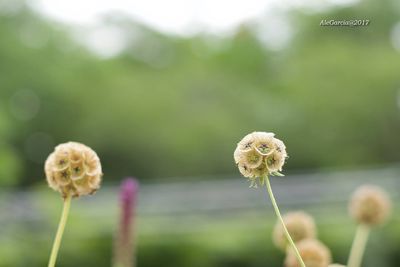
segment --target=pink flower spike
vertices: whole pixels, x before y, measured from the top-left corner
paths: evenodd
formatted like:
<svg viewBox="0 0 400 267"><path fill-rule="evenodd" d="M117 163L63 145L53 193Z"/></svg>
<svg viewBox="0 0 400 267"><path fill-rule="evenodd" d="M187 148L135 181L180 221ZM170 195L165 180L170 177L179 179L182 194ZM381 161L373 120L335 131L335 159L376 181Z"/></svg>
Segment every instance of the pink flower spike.
<svg viewBox="0 0 400 267"><path fill-rule="evenodd" d="M137 180L133 178L125 178L121 184L120 193L120 209L121 214L119 228L117 235L115 246L114 261L114 267L131 267L135 266L134 239L134 225L135 211L137 204L137 198L138 194L139 184Z"/></svg>

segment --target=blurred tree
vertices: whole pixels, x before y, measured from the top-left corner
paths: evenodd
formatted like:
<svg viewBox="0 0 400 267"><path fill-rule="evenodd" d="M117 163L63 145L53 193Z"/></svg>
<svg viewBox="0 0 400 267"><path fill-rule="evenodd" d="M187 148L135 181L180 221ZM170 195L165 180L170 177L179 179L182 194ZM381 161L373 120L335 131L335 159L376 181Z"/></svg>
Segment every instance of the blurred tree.
<svg viewBox="0 0 400 267"><path fill-rule="evenodd" d="M220 37L204 34L185 38L158 33L120 14L111 14L105 18L105 25L123 31L126 43L125 48L118 56L106 59L98 57L71 38L72 29L41 17L20 1L13 11L0 13L0 49L0 105L0 134L7 128L7 134L2 135L2 142L6 145L1 154L5 159L0 172L6 181L20 181L21 185L43 180L43 162L55 144L71 140L84 142L97 150L103 162L106 181L133 174L143 178L210 175L235 172L232 156L234 145L243 135L254 130L273 131L287 143L290 157L287 169L318 168L332 166L351 166L397 162L400 144L397 140L400 132L399 109L396 102L399 85L398 71L400 67L399 52L391 45L390 34L400 12L394 1L386 0L378 5L372 1L364 1L357 4L332 8L312 13L296 9L287 13L295 33L288 45L278 51L271 51L261 43L253 28L260 22L244 23L233 36ZM320 27L319 21L331 18L338 19L359 18L371 19L369 27Z"/></svg>

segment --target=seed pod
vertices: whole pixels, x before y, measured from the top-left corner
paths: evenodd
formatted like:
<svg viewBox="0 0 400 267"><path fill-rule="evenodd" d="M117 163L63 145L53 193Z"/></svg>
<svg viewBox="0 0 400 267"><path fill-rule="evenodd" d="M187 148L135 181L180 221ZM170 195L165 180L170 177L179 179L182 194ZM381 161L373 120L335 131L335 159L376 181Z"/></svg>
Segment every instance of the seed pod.
<svg viewBox="0 0 400 267"><path fill-rule="evenodd" d="M315 239L306 239L297 243L296 245L302 258L304 262L307 267L327 267L331 262L331 254L329 249L323 244L319 241ZM285 267L301 267L297 259L293 250L288 246L287 255L285 261Z"/></svg>
<svg viewBox="0 0 400 267"><path fill-rule="evenodd" d="M289 212L283 216L283 220L288 231L290 235L295 243L305 239L312 239L316 238L316 228L314 220L310 215L302 211L298 211L294 212ZM274 228L273 235L273 240L275 245L279 248L285 252L288 245L288 243L282 224L278 221L277 221Z"/></svg>
<svg viewBox="0 0 400 267"><path fill-rule="evenodd" d="M274 137L274 133L260 132L254 132L245 136L238 144L234 152L234 159L242 175L250 180L253 185L257 185L257 179L260 178L262 184L263 177L270 175L281 175L277 172L281 171L287 157L286 148L282 141Z"/></svg>
<svg viewBox="0 0 400 267"><path fill-rule="evenodd" d="M367 225L372 226L382 224L386 221L389 216L391 212L391 203L388 194L384 190L377 186L371 185L365 185L360 187L353 193L349 206L349 210L350 214L358 223Z"/></svg>
<svg viewBox="0 0 400 267"><path fill-rule="evenodd" d="M74 142L69 142L58 145L55 149L54 152L50 154L45 163L45 172L48 184L53 189L61 193L64 198L68 195L75 197L95 193L100 187L102 172L100 161L96 153L90 148L80 143Z"/></svg>

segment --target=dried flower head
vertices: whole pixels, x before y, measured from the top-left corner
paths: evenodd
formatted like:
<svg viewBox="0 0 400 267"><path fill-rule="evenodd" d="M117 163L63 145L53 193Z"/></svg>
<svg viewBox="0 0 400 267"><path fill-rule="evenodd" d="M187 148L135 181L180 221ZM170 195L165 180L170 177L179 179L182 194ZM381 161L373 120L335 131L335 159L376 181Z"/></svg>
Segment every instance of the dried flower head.
<svg viewBox="0 0 400 267"><path fill-rule="evenodd" d="M289 212L283 216L283 220L288 231L294 242L296 243L304 239L314 239L316 236L316 228L314 220L310 215L302 211L298 211L294 212ZM285 251L289 245L282 225L278 220L274 228L273 235L273 240L276 246L281 249Z"/></svg>
<svg viewBox="0 0 400 267"><path fill-rule="evenodd" d="M239 170L243 176L248 178L251 182L251 186L257 187L257 179L260 179L261 184L263 184L265 176L274 175L283 176L279 172L281 171L287 157L286 148L282 141L274 137L274 133L258 132L254 132L247 135L239 142L235 151L234 152L234 158L235 162L238 166Z"/></svg>
<svg viewBox="0 0 400 267"><path fill-rule="evenodd" d="M78 197L82 195L93 194L100 187L102 172L100 161L96 153L90 148L80 143L74 142L69 142L58 145L55 149L54 152L50 154L45 163L45 172L49 186L53 189L61 193L64 198L68 195L75 197Z"/></svg>
<svg viewBox="0 0 400 267"><path fill-rule="evenodd" d="M365 185L358 188L353 194L350 202L349 209L351 216L359 223L371 226L380 224L384 223L390 214L391 208L391 203L388 194L384 190L377 186L371 185Z"/></svg>
<svg viewBox="0 0 400 267"><path fill-rule="evenodd" d="M327 267L331 262L331 254L329 249L323 244L319 241L315 239L304 239L296 244L300 254L304 262L307 267ZM299 263L297 259L293 250L288 246L287 255L285 261L285 267L300 267Z"/></svg>

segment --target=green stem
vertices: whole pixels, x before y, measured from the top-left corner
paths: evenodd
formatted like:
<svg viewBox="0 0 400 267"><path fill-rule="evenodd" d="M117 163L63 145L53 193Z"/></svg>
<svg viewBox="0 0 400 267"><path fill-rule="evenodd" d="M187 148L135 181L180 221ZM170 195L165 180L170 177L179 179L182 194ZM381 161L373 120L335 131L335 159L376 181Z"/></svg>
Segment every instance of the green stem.
<svg viewBox="0 0 400 267"><path fill-rule="evenodd" d="M272 191L272 190L268 175L267 177L266 175L265 179L267 187L268 192L274 208L275 212L283 227L284 231L286 237L293 249L298 260L298 261L302 267L306 267L305 263L304 263L298 250L289 233L287 229L280 213L279 209Z"/></svg>
<svg viewBox="0 0 400 267"><path fill-rule="evenodd" d="M348 262L348 267L360 267L367 242L370 230L370 227L366 225L360 224L357 228L356 232L351 249Z"/></svg>
<svg viewBox="0 0 400 267"><path fill-rule="evenodd" d="M60 246L63 234L67 220L70 208L71 201L71 197L72 196L68 195L67 196L64 200L63 210L62 213L55 239L53 245L48 265L48 267L54 267L56 262L57 256Z"/></svg>

